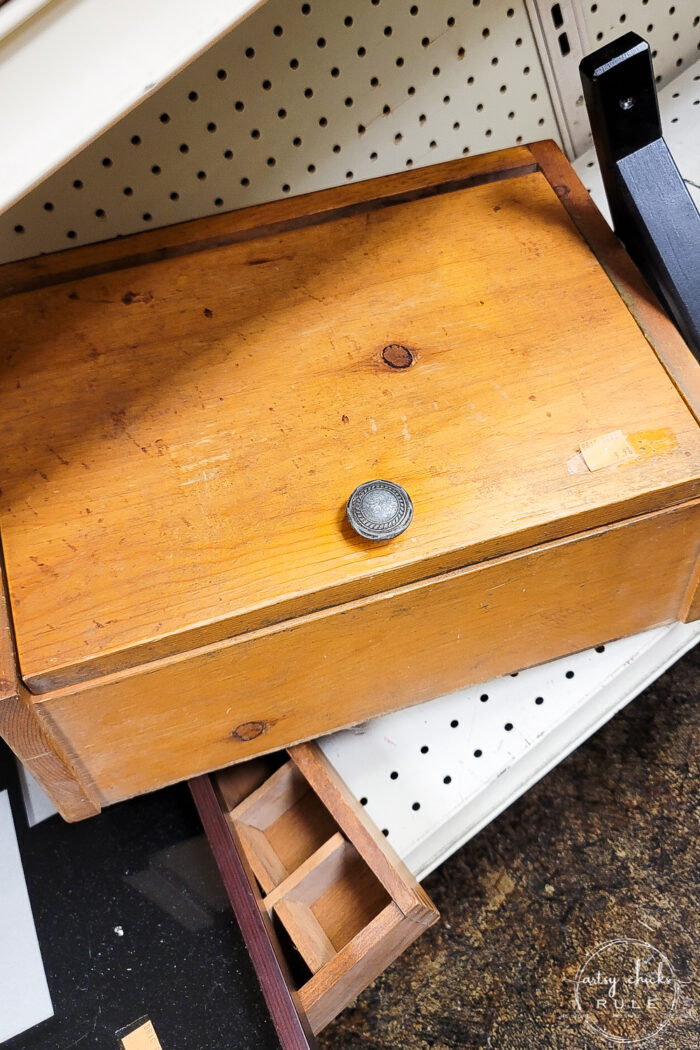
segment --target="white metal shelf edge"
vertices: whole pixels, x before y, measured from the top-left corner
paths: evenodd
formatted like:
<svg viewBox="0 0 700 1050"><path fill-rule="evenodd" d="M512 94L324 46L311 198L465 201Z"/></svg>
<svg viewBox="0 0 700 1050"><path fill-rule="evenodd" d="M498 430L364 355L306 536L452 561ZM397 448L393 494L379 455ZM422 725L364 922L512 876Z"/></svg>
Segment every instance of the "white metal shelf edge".
<svg viewBox="0 0 700 1050"><path fill-rule="evenodd" d="M16 11L14 1L0 20L0 96L4 101L0 111L0 137L5 146L0 175L0 212L8 208L211 45L251 11L261 0L200 0L195 6L187 0L120 0L63 0L28 4L25 0Z"/></svg>
<svg viewBox="0 0 700 1050"><path fill-rule="evenodd" d="M320 742L324 752L415 875L421 880L561 761L700 639L700 624L665 626L461 691L326 737Z"/></svg>

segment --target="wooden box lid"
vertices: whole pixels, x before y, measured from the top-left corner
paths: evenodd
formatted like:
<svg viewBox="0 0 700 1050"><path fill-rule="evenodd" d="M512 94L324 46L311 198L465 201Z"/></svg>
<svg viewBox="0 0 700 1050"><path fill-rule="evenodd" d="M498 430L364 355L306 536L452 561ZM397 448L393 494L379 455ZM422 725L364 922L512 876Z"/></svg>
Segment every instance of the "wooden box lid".
<svg viewBox="0 0 700 1050"><path fill-rule="evenodd" d="M0 270L2 329L0 388L6 423L0 436L0 524L21 670L32 691L39 692L232 636L485 559L680 502L698 493L700 435L695 419L530 150L523 148L256 208ZM373 478L392 479L407 488L416 507L413 523L401 537L383 545L361 540L345 524L345 502L356 485ZM636 454L616 467L589 471L578 454L583 442L620 430ZM409 350L414 362L405 369L386 364L381 351L394 343Z"/></svg>

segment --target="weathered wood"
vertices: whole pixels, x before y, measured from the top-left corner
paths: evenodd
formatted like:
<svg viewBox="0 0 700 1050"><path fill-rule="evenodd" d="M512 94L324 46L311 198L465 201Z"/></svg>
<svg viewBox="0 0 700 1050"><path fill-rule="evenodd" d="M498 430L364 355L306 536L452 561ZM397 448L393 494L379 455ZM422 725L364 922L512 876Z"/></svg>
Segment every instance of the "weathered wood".
<svg viewBox="0 0 700 1050"><path fill-rule="evenodd" d="M434 695L678 617L698 553L700 448L698 368L554 146L535 146L343 188L4 269L0 397L12 424L0 434L0 517L21 676L35 695L31 708L59 757L104 804L298 741ZM389 545L360 540L344 523L344 502L356 484L381 475L405 485L417 509L411 528ZM617 465L589 471L578 450L617 431L628 457ZM388 344L407 347L397 368L381 354Z"/></svg>
<svg viewBox="0 0 700 1050"><path fill-rule="evenodd" d="M265 235L329 221L339 217L416 199L439 192L446 192L536 170L537 165L526 145L422 168L256 206L77 248L0 265L0 297L114 270L205 251Z"/></svg>
<svg viewBox="0 0 700 1050"><path fill-rule="evenodd" d="M94 815L101 810L92 790L86 787L84 779L66 759L58 743L40 722L30 696L20 679L5 587L5 579L0 549L0 733L18 758L44 787L65 819L71 821Z"/></svg>
<svg viewBox="0 0 700 1050"><path fill-rule="evenodd" d="M435 907L329 765L315 743L294 748L295 764L282 767L232 811L222 813L231 833L230 850L235 849L260 908L280 921L313 975L294 992L290 986L291 1001L317 1033L408 945L439 917ZM261 899L255 883L256 864L250 852L260 848L263 860L261 885L268 885L268 841L251 838L244 850L239 833L247 828L242 822L260 816L262 825L275 816L286 795L292 804L276 818L279 823L287 819L292 830L303 833L294 804L299 802L299 781L306 783L307 791L334 818L326 841L303 859ZM196 797L220 776L225 785L228 778L226 771L212 778L201 777L191 782ZM266 926L275 956L282 959L282 949L271 926ZM222 814L204 820L207 833L220 827ZM263 968L261 983L267 979L268 953L256 952ZM226 856L226 840L215 842L215 856ZM316 818L308 812L306 819L315 824Z"/></svg>
<svg viewBox="0 0 700 1050"><path fill-rule="evenodd" d="M290 756L313 789L320 795L326 807L402 912L414 921L431 923L434 919L434 909L426 894L401 859L367 815L359 800L353 796L336 770L319 747L314 743L297 745L289 749Z"/></svg>
<svg viewBox="0 0 700 1050"><path fill-rule="evenodd" d="M681 397L685 400L696 419L700 419L700 366L688 349L682 337L669 320L664 310L596 206L574 170L552 141L533 143L530 148L544 175L557 194L576 227L588 243L634 318L675 384Z"/></svg>
<svg viewBox="0 0 700 1050"><path fill-rule="evenodd" d="M412 943L423 928L404 917L395 902L391 902L380 914L300 989L300 1003L314 1032L318 1033L404 950Z"/></svg>
<svg viewBox="0 0 700 1050"><path fill-rule="evenodd" d="M0 436L3 482L0 516L21 669L32 692L45 692L224 639L468 564L690 498L700 489L700 432L618 296L540 173L524 175L245 243L11 297L0 302L4 331L0 394L14 421ZM417 509L411 529L388 545L359 540L344 524L343 504L356 484L379 474L405 484ZM572 475L566 467L582 441L617 429L635 435L662 426L674 437L665 455L639 457L622 469ZM382 346L397 340L415 349L415 363L405 371L389 368L381 358Z"/></svg>
<svg viewBox="0 0 700 1050"><path fill-rule="evenodd" d="M75 756L90 775L104 805L207 769L214 769L402 707L526 666L676 619L697 556L700 503L693 503L597 530L387 592L369 601L358 601L120 675L35 698L36 711L50 733L59 729L69 756Z"/></svg>
<svg viewBox="0 0 700 1050"><path fill-rule="evenodd" d="M304 1010L301 1005L269 918L262 904L262 899L253 875L240 848L235 829L230 828L218 803L212 782L207 776L190 781L190 788L228 896L255 969L278 1036L284 1050L314 1050L316 1043Z"/></svg>
<svg viewBox="0 0 700 1050"><path fill-rule="evenodd" d="M691 622L700 619L700 559L698 559L695 569L692 575L686 592L683 598L678 618L683 622Z"/></svg>

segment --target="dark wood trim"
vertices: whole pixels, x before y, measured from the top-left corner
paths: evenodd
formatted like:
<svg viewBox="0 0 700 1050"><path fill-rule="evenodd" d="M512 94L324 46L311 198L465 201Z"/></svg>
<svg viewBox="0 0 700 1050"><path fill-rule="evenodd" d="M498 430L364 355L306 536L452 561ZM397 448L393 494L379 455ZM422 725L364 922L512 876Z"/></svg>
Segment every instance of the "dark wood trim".
<svg viewBox="0 0 700 1050"><path fill-rule="evenodd" d="M526 146L505 150L382 177L188 222L0 266L0 297L85 278L99 274L196 253L308 226L316 225L397 204L535 172L538 166Z"/></svg>
<svg viewBox="0 0 700 1050"><path fill-rule="evenodd" d="M317 1050L317 1043L299 1002L279 946L262 904L262 898L233 829L228 824L218 801L211 778L206 775L189 780L189 786L230 902L257 974L260 985L283 1050Z"/></svg>
<svg viewBox="0 0 700 1050"><path fill-rule="evenodd" d="M532 143L529 148L541 171L556 193L574 224L599 261L695 418L700 422L700 366L620 242L596 207L589 194L565 157L552 141Z"/></svg>

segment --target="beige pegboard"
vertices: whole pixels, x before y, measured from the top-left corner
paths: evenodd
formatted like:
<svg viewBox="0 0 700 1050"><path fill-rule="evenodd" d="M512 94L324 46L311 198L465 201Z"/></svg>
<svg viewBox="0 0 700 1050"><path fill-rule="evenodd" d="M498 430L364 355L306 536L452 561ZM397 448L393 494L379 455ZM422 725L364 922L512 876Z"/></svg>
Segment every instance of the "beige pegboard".
<svg viewBox="0 0 700 1050"><path fill-rule="evenodd" d="M559 138L559 130L524 0L314 0L310 3L272 0L0 218L0 259L9 260L99 240L235 208L546 137Z"/></svg>
<svg viewBox="0 0 700 1050"><path fill-rule="evenodd" d="M627 31L634 31L647 40L652 50L657 85L663 86L690 66L700 56L700 0L676 0L675 4L667 0L600 0L593 2L579 1L591 47L598 47Z"/></svg>

